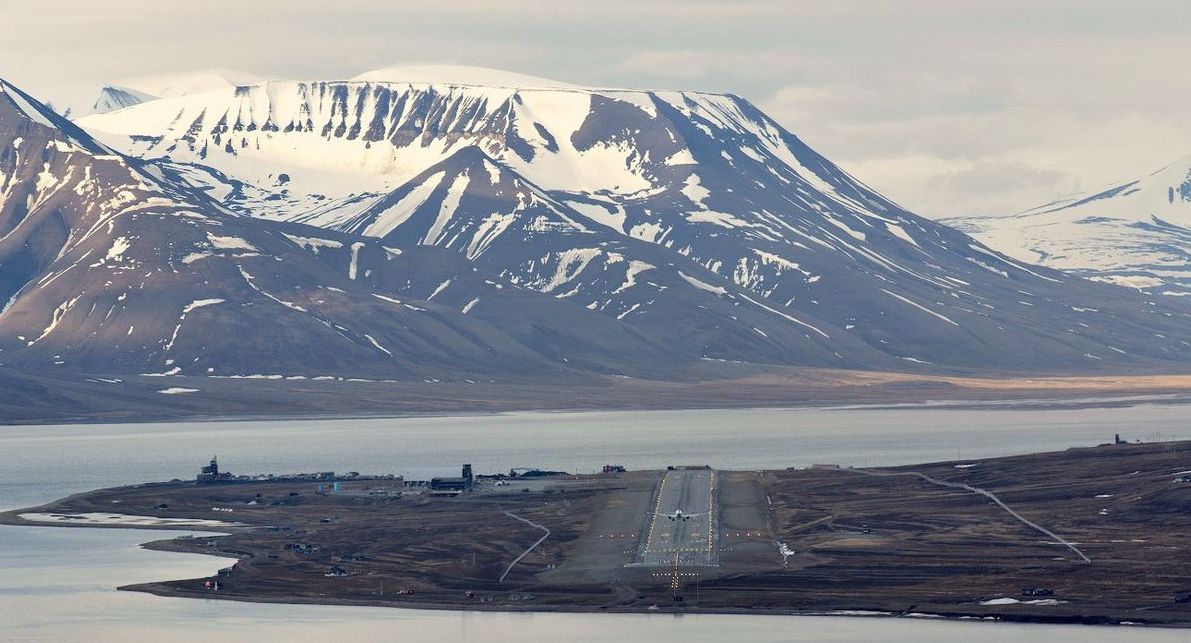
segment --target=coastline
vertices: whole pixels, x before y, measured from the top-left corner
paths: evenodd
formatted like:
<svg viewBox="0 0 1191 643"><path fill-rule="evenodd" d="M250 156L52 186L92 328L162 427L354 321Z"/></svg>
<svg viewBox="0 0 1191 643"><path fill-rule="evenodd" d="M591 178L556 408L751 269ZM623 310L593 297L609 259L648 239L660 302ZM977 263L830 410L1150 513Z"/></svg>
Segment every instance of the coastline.
<svg viewBox="0 0 1191 643"><path fill-rule="evenodd" d="M878 476L858 476L831 470L765 471L766 485L752 492L756 471L721 471L726 491L720 491L720 511L730 512L729 522L721 525L726 537L741 526L741 511L747 511L750 502L770 502L772 532L760 541L736 539L731 550L737 558L752 547L751 559L726 560L724 569L708 570L703 583L704 602L669 603L667 593L660 593L642 573L631 579L632 571L615 571L617 577L630 574L612 584L628 582L641 600L622 601L624 594L594 592L590 579L571 586L559 578L548 580L558 573L538 560L516 574L509 586L496 584L490 571L458 577L432 562L422 570L398 571L399 576L408 572L432 586L420 586L416 596L394 591L406 581L375 581L339 596L336 589L349 590L348 582L322 578L328 562L314 562L318 557L289 557L289 566L298 565L303 571L273 578L265 553L283 551L280 545L288 539L297 542L307 538L323 544L325 551L368 551L373 540L349 540L359 524L369 525L382 515L398 518L407 513L412 526L432 516L437 521L461 521L465 531L434 532L448 550L446 560L459 560L459 543L479 542L505 553L488 552L493 562L483 569L496 571L503 569L511 554L524 549L533 530L498 535L509 530L508 524L498 524L497 511L486 508L492 503L549 523L563 534L561 542L552 542L554 560L562 561L564 570L571 560L592 560L584 531L607 531L615 526L608 516L600 513L607 493L638 493L641 507L651 504L653 483L659 472L638 471L623 478L594 475L547 479L531 493L493 496L489 501L483 493L467 500L406 499L378 505L355 518L351 512L368 494L351 496L351 488L343 498L312 496L294 506L303 507L314 501L300 517L284 507L273 509L273 516L288 516L286 525L260 514L253 519L249 510L237 509L246 522L221 526L185 526L182 530L206 534L193 539L151 540L140 545L145 549L206 555L234 559L228 587L217 592L202 589L199 579L124 584L117 589L169 597L214 599L261 603L347 605L396 608L465 611L667 614L742 614L808 616L856 616L878 618L943 618L951 620L986 620L1021 623L1124 625L1171 628L1191 628L1191 612L1171 603L1165 606L1139 607L1137 601L1155 602L1154 597L1120 600L1135 590L1116 585L1121 575L1152 573L1156 569L1168 570L1176 578L1185 576L1177 555L1170 561L1170 547L1178 547L1178 537L1159 538L1158 533L1181 534L1179 516L1149 519L1145 513L1128 516L1113 508L1114 524L1108 525L1095 515L1095 508L1113 502L1093 493L1109 484L1118 484L1123 468L1156 472L1131 481L1133 488L1116 492L1121 496L1146 495L1161 498L1169 495L1171 464L1182 463L1191 451L1191 442L1076 448L1067 451L977 460L877 468ZM200 513L203 507L211 507L211 494L221 497L250 496L283 497L285 489L309 487L310 481L245 481L205 487L187 483L154 483L85 492L42 505L0 513L0 524L25 526L179 531L177 524L92 524L84 522L33 522L21 518L21 513L46 512L83 514L98 507L111 507L115 499L124 499L126 508L144 508L149 498L165 498L171 508L160 516ZM967 480L978 493L992 481L998 494L1015 507L1085 547L1096 564L1080 565L1078 560L1056 563L1055 545L1021 533L1021 526L998 512L989 516L983 502L970 504L963 493L930 491L904 474L926 471L937 479ZM759 580L780 572L793 589L810 581L809 589L821 581L796 580L803 577L832 578L832 559L844 554L846 565L858 565L884 579L905 574L914 581L909 584L838 592L807 601L808 594L795 592L786 598L759 600L761 587L774 591L785 585L753 584L750 574L762 572ZM989 565L1010 566L988 578L963 575L951 579L947 570L929 572L912 548L902 553L884 551L893 543L904 543L921 538L926 549L941 560L954 559L949 565L974 565L977 570ZM1068 589L1057 589L1062 600L1036 602L1009 599L1017 593L1005 593L1007 584L1014 589L1027 586L1029 575L1017 580L1009 570L1020 560L1023 567L1036 568L1037 578L1070 578L1059 582ZM850 517L848 511L835 517L839 524L824 531L820 520L812 520L790 533L788 515L804 515L808 508L843 502L855 506L857 498L867 498L863 512ZM398 551L413 551L423 547L427 537L397 525L383 528L386 540ZM911 526L903 533L887 526L881 512L893 510L892 517L911 508L926 530ZM766 561L774 556L771 541L793 543L800 554L787 571L784 558L775 567ZM980 532L994 538L992 550L974 546L961 534L978 523ZM1058 465L1059 476L1036 474L1022 486L1007 482L1000 472L1011 472L1014 479L1036 470L1051 471ZM462 588L474 586L478 594L492 595L494 599L461 600ZM373 563L341 563L353 570L350 578L376 567ZM560 515L559 493L565 493L565 505L576 504L571 518ZM933 578L940 591L921 593L921 578ZM636 509L630 509L618 525L641 521ZM855 527L862 519L875 527L873 537ZM1084 479L1069 480L1069 471L1084 471ZM574 529L574 518L597 525ZM894 497L905 506L899 509L886 509ZM378 514L376 509L390 506L401 511ZM317 517L335 514L330 526ZM1008 583L995 579L1004 572L1011 575ZM520 594L537 595L537 599L516 599ZM628 495L611 503L623 507ZM1105 591L1121 596L1095 598ZM533 509L544 502L556 509ZM1121 471L1103 471L1106 463ZM337 531L338 515L343 517L343 527ZM709 592L719 591L719 598L709 598ZM625 569L617 561L609 569ZM1120 558L1132 556L1131 562L1123 564ZM947 535L953 532L961 536L958 541ZM435 569L433 579L422 574ZM1023 548L1017 554L1005 547ZM350 538L341 542L333 533ZM378 560L386 560L385 553L377 553ZM830 512L844 511L845 503ZM1045 487L1038 486L1037 480L1047 481ZM185 499L200 493L194 502ZM307 582L316 580L315 587L306 586ZM1066 482L1053 483L1052 476ZM501 493L493 488L485 493ZM798 519L804 523L811 515ZM296 578L310 579L295 583ZM512 602L499 596L513 597Z"/></svg>
<svg viewBox="0 0 1191 643"><path fill-rule="evenodd" d="M270 422L409 419L416 418L464 418L498 416L561 416L600 413L698 412L743 410L786 411L813 410L838 411L921 411L996 410L1009 411L1048 410L1078 410L1132 407L1146 405L1172 406L1191 405L1191 390L1176 392L1106 396L1098 393L1074 394L1066 397L1044 396L989 398L945 398L902 401L880 400L865 398L830 400L809 399L766 403L745 400L737 404L708 404L703 406L658 404L642 406L604 405L561 407L528 407L496 410L454 410L377 412L373 413L347 412L211 414L179 415L150 415L126 417L78 417L10 422L0 417L0 430L7 427L196 423Z"/></svg>
<svg viewBox="0 0 1191 643"><path fill-rule="evenodd" d="M923 611L912 611L900 613L858 609L814 610L751 608L678 608L659 606L655 609L598 608L579 606L543 606L477 605L465 606L447 603L414 602L400 603L395 601L325 598L246 596L227 594L186 592L160 582L134 584L116 587L117 591L141 592L168 598L219 600L252 603L370 607L393 609L468 612L615 614L661 615L680 616L686 614L780 616L826 616L837 618L891 619L895 618L936 619L959 622L970 621L1064 625L1077 625L1165 629L1191 629L1191 623L1148 623L1104 617L1058 617L1042 615L1014 614L991 615L979 613L958 614Z"/></svg>
<svg viewBox="0 0 1191 643"><path fill-rule="evenodd" d="M730 365L740 372L703 373L681 381L638 380L614 377L578 382L491 381L412 382L325 381L274 379L217 379L183 376L163 377L129 376L125 379L66 379L45 374L29 375L30 381L60 398L55 405L32 399L0 399L0 426L12 426L175 422L282 421L304 419L377 419L529 413L826 408L917 409L944 408L1101 408L1143 403L1168 404L1191 403L1191 375L1157 375L1135 374L1082 376L1044 375L933 375L817 369L760 368L754 365ZM181 395L161 395L167 386L194 390Z"/></svg>

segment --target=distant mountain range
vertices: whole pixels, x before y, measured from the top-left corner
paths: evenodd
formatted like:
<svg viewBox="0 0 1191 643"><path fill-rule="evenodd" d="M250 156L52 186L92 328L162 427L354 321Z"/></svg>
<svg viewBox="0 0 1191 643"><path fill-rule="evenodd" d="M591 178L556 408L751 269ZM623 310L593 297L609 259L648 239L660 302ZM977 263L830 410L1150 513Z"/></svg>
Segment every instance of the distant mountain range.
<svg viewBox="0 0 1191 643"><path fill-rule="evenodd" d="M212 68L177 74L151 75L120 79L107 84L86 84L57 87L49 90L51 98L46 101L46 105L56 112L70 119L75 119L94 114L106 113L161 98L168 98L230 88L240 85L258 82L262 79L253 75L233 70Z"/></svg>
<svg viewBox="0 0 1191 643"><path fill-rule="evenodd" d="M973 235L990 246L1023 261L1037 263L1097 280L1142 290L1154 294L1174 296L1191 296L1191 157L1186 157L1143 177L1122 183L1092 194L1073 195L1021 213L1007 216L950 218L943 221Z"/></svg>
<svg viewBox="0 0 1191 643"><path fill-rule="evenodd" d="M345 81L264 81L162 97L142 96L119 109L67 121L12 85L0 85L0 311L0 364L24 369L231 378L256 377L536 381L599 377L682 379L695 367L729 363L879 370L994 372L1069 372L1185 369L1191 354L1191 325L1185 308L1003 256L961 232L907 212L844 172L739 96L584 88L499 72L421 67L379 70Z"/></svg>

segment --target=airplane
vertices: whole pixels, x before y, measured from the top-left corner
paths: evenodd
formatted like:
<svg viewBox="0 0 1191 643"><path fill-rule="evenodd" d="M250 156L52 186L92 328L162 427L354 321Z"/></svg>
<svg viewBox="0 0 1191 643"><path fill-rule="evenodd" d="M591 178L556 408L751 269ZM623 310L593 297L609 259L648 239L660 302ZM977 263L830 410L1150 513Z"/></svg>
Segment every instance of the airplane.
<svg viewBox="0 0 1191 643"><path fill-rule="evenodd" d="M689 514L685 513L680 510L676 510L673 515L667 515L667 518L672 521L686 521L693 517L700 516L704 514Z"/></svg>

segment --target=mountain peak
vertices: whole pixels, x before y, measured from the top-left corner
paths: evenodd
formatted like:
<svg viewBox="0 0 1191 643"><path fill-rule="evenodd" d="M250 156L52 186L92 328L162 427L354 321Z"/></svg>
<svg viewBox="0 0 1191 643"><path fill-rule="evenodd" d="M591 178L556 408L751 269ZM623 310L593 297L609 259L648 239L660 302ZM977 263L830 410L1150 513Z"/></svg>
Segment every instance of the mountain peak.
<svg viewBox="0 0 1191 643"><path fill-rule="evenodd" d="M0 78L0 95L8 96L13 107L24 117L47 127L58 127L53 121L53 115L51 111L15 86Z"/></svg>
<svg viewBox="0 0 1191 643"><path fill-rule="evenodd" d="M158 99L158 97L130 88L114 85L104 85L95 101L90 107L90 113L106 113ZM65 116L69 118L73 117L74 113L66 113Z"/></svg>
<svg viewBox="0 0 1191 643"><path fill-rule="evenodd" d="M131 156L160 161L241 214L378 239L392 247L431 246L452 252L514 286L538 292L625 324L687 356L830 367L918 368L925 363L951 368L1088 370L1110 362L1165 361L1188 352L1183 313L1156 312L1134 293L1078 280L1004 258L959 232L917 217L862 184L742 98L728 94L594 89L520 89L542 81L486 70L424 67L377 70L348 81L278 81L150 103L79 121ZM1141 332L1121 331L1121 319L1130 319Z"/></svg>
<svg viewBox="0 0 1191 643"><path fill-rule="evenodd" d="M501 87L523 89L575 89L581 87L574 84L508 71L476 66L444 65L425 64L421 65L401 65L382 68L362 73L350 79L354 81L400 83L435 85Z"/></svg>
<svg viewBox="0 0 1191 643"><path fill-rule="evenodd" d="M40 102L0 77L0 118L15 112L18 117L56 131L71 143L92 154L116 154L96 141L80 128L56 113Z"/></svg>
<svg viewBox="0 0 1191 643"><path fill-rule="evenodd" d="M116 78L105 81L56 86L46 89L44 95L47 103L58 113L72 120L96 114L101 114L160 99L187 96L259 83L264 79L259 76L243 71L221 68L203 69Z"/></svg>
<svg viewBox="0 0 1191 643"><path fill-rule="evenodd" d="M1191 235L1191 157L1183 157L1153 172L1094 191L1070 195L1024 212L1006 216L956 218L944 220L970 233L996 249L1023 260L1077 273L1092 279L1162 294L1184 297L1191 294L1191 270L1188 266L1186 247Z"/></svg>
<svg viewBox="0 0 1191 643"><path fill-rule="evenodd" d="M204 93L231 87L255 84L264 80L259 76L243 71L224 68L209 68L173 73L147 75L123 79L117 82L118 86L128 88L157 97L166 98Z"/></svg>

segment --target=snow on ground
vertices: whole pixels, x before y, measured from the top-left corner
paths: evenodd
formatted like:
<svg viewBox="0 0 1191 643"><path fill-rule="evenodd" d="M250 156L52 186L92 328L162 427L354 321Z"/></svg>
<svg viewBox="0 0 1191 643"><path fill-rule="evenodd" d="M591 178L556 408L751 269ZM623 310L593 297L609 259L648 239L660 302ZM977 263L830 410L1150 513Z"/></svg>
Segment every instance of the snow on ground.
<svg viewBox="0 0 1191 643"><path fill-rule="evenodd" d="M696 288L721 296L727 294L727 290L722 287L709 284L698 279L687 275L680 270L678 273L680 277Z"/></svg>
<svg viewBox="0 0 1191 643"><path fill-rule="evenodd" d="M610 294L618 294L624 292L633 287L637 284L636 277L642 273L657 268L653 265L639 260L631 260L625 275L625 281Z"/></svg>
<svg viewBox="0 0 1191 643"><path fill-rule="evenodd" d="M198 308L220 304L226 301L220 298L212 298L210 299L196 300L185 306L181 313L170 338L165 346L165 351L169 352L172 348L176 340L183 323L189 313ZM166 391L158 391L163 393Z"/></svg>
<svg viewBox="0 0 1191 643"><path fill-rule="evenodd" d="M696 212L689 213L685 216L688 222L697 223L707 223L730 229L734 228L747 227L749 224L745 221L733 215L728 213L710 210L704 210Z"/></svg>
<svg viewBox="0 0 1191 643"><path fill-rule="evenodd" d="M242 238L231 236L218 236L208 232L207 237L209 242L213 248L223 250L242 250L254 252L258 249Z"/></svg>
<svg viewBox="0 0 1191 643"><path fill-rule="evenodd" d="M445 173L441 171L434 174L408 192L404 197L391 207L382 212L363 232L364 236L384 237L403 223L426 201L443 180Z"/></svg>
<svg viewBox="0 0 1191 643"><path fill-rule="evenodd" d="M480 223L466 249L466 255L470 260L474 260L483 254L499 236L505 232L518 218L517 212L505 214L491 213Z"/></svg>
<svg viewBox="0 0 1191 643"><path fill-rule="evenodd" d="M426 300L429 301L446 289L451 283L453 279L447 279L438 285L434 290L427 298Z"/></svg>
<svg viewBox="0 0 1191 643"><path fill-rule="evenodd" d="M81 296L81 295L57 306L53 312L50 322L38 337L33 340L27 342L27 346L31 346L47 336L56 328L65 317L67 312L75 305Z"/></svg>
<svg viewBox="0 0 1191 643"><path fill-rule="evenodd" d="M959 324L947 317L941 314L927 308L902 296L882 288L881 291L909 305L950 324L955 326L959 326Z"/></svg>
<svg viewBox="0 0 1191 643"><path fill-rule="evenodd" d="M897 237L911 244L916 247L920 246L912 236L908 234L902 226L892 223L886 222L885 225L888 231Z"/></svg>
<svg viewBox="0 0 1191 643"><path fill-rule="evenodd" d="M697 162L690 150L686 148L680 150L665 160L665 165L670 166L692 165L697 163Z"/></svg>
<svg viewBox="0 0 1191 643"><path fill-rule="evenodd" d="M779 542L777 543L779 554L782 556L783 566L787 566L788 558L796 553L795 551L788 546L785 542Z"/></svg>
<svg viewBox="0 0 1191 643"><path fill-rule="evenodd" d="M552 255L547 259L553 259L557 261L554 273L539 290L543 292L550 293L579 276L593 260L603 253L599 248L576 248Z"/></svg>
<svg viewBox="0 0 1191 643"><path fill-rule="evenodd" d="M105 261L109 261L118 262L122 260L123 254L129 250L131 246L129 240L125 237L121 236L116 238L105 256Z"/></svg>
<svg viewBox="0 0 1191 643"><path fill-rule="evenodd" d="M825 338L831 337L820 329L810 324L796 318L789 314L783 312L761 303L740 292L740 296L750 302L770 312L810 330Z"/></svg>
<svg viewBox="0 0 1191 643"><path fill-rule="evenodd" d="M383 346L375 339L369 334L364 334L364 337L376 348L387 355L392 356L392 352L387 349Z"/></svg>
<svg viewBox="0 0 1191 643"><path fill-rule="evenodd" d="M1017 604L1032 605L1044 605L1049 606L1063 604L1069 602L1051 598L1022 601L1014 598L1006 597L1002 597L980 601L980 605L990 606L1001 605L1013 605Z"/></svg>
<svg viewBox="0 0 1191 643"><path fill-rule="evenodd" d="M514 129L518 136L527 141L535 148L535 156L529 161L514 153L505 153L502 159L516 171L544 189L588 193L604 190L617 194L626 195L650 189L654 186L644 175L642 160L634 157L632 146L626 142L618 143L598 142L583 150L577 149L572 141L572 134L580 130L591 111L593 97L590 93L541 90L518 91L521 102L514 105Z"/></svg>
<svg viewBox="0 0 1191 643"><path fill-rule="evenodd" d="M283 300L265 291L256 284L255 278L242 267L237 265L238 270L245 281L252 289L269 299L286 307L299 312L308 313L306 309L294 303Z"/></svg>
<svg viewBox="0 0 1191 643"><path fill-rule="evenodd" d="M427 245L438 245L441 241L446 227L450 222L461 201L470 181L470 177L466 174L460 174L453 181L441 203L436 219L420 243Z"/></svg>
<svg viewBox="0 0 1191 643"><path fill-rule="evenodd" d="M682 194L688 198L695 206L705 210L704 200L711 195L711 191L701 185L701 179L697 174L692 173L685 179L683 188L681 190Z"/></svg>
<svg viewBox="0 0 1191 643"><path fill-rule="evenodd" d="M220 304L225 302L225 300L220 298L211 298L209 299L196 300L183 308L183 315L184 315L196 309L208 306Z"/></svg>
<svg viewBox="0 0 1191 643"><path fill-rule="evenodd" d="M618 233L625 233L624 227L627 217L627 213L622 205L610 202L592 203L584 201L566 200L566 204L590 219Z"/></svg>
<svg viewBox="0 0 1191 643"><path fill-rule="evenodd" d="M359 251L367 245L362 242L354 242L351 246L351 256L348 275L349 280L356 280L357 276L357 271Z"/></svg>
<svg viewBox="0 0 1191 643"><path fill-rule="evenodd" d="M282 233L286 238L298 245L314 252L317 254L321 248L325 248L338 249L343 247L342 243L337 241L318 238L293 235L286 233Z"/></svg>

